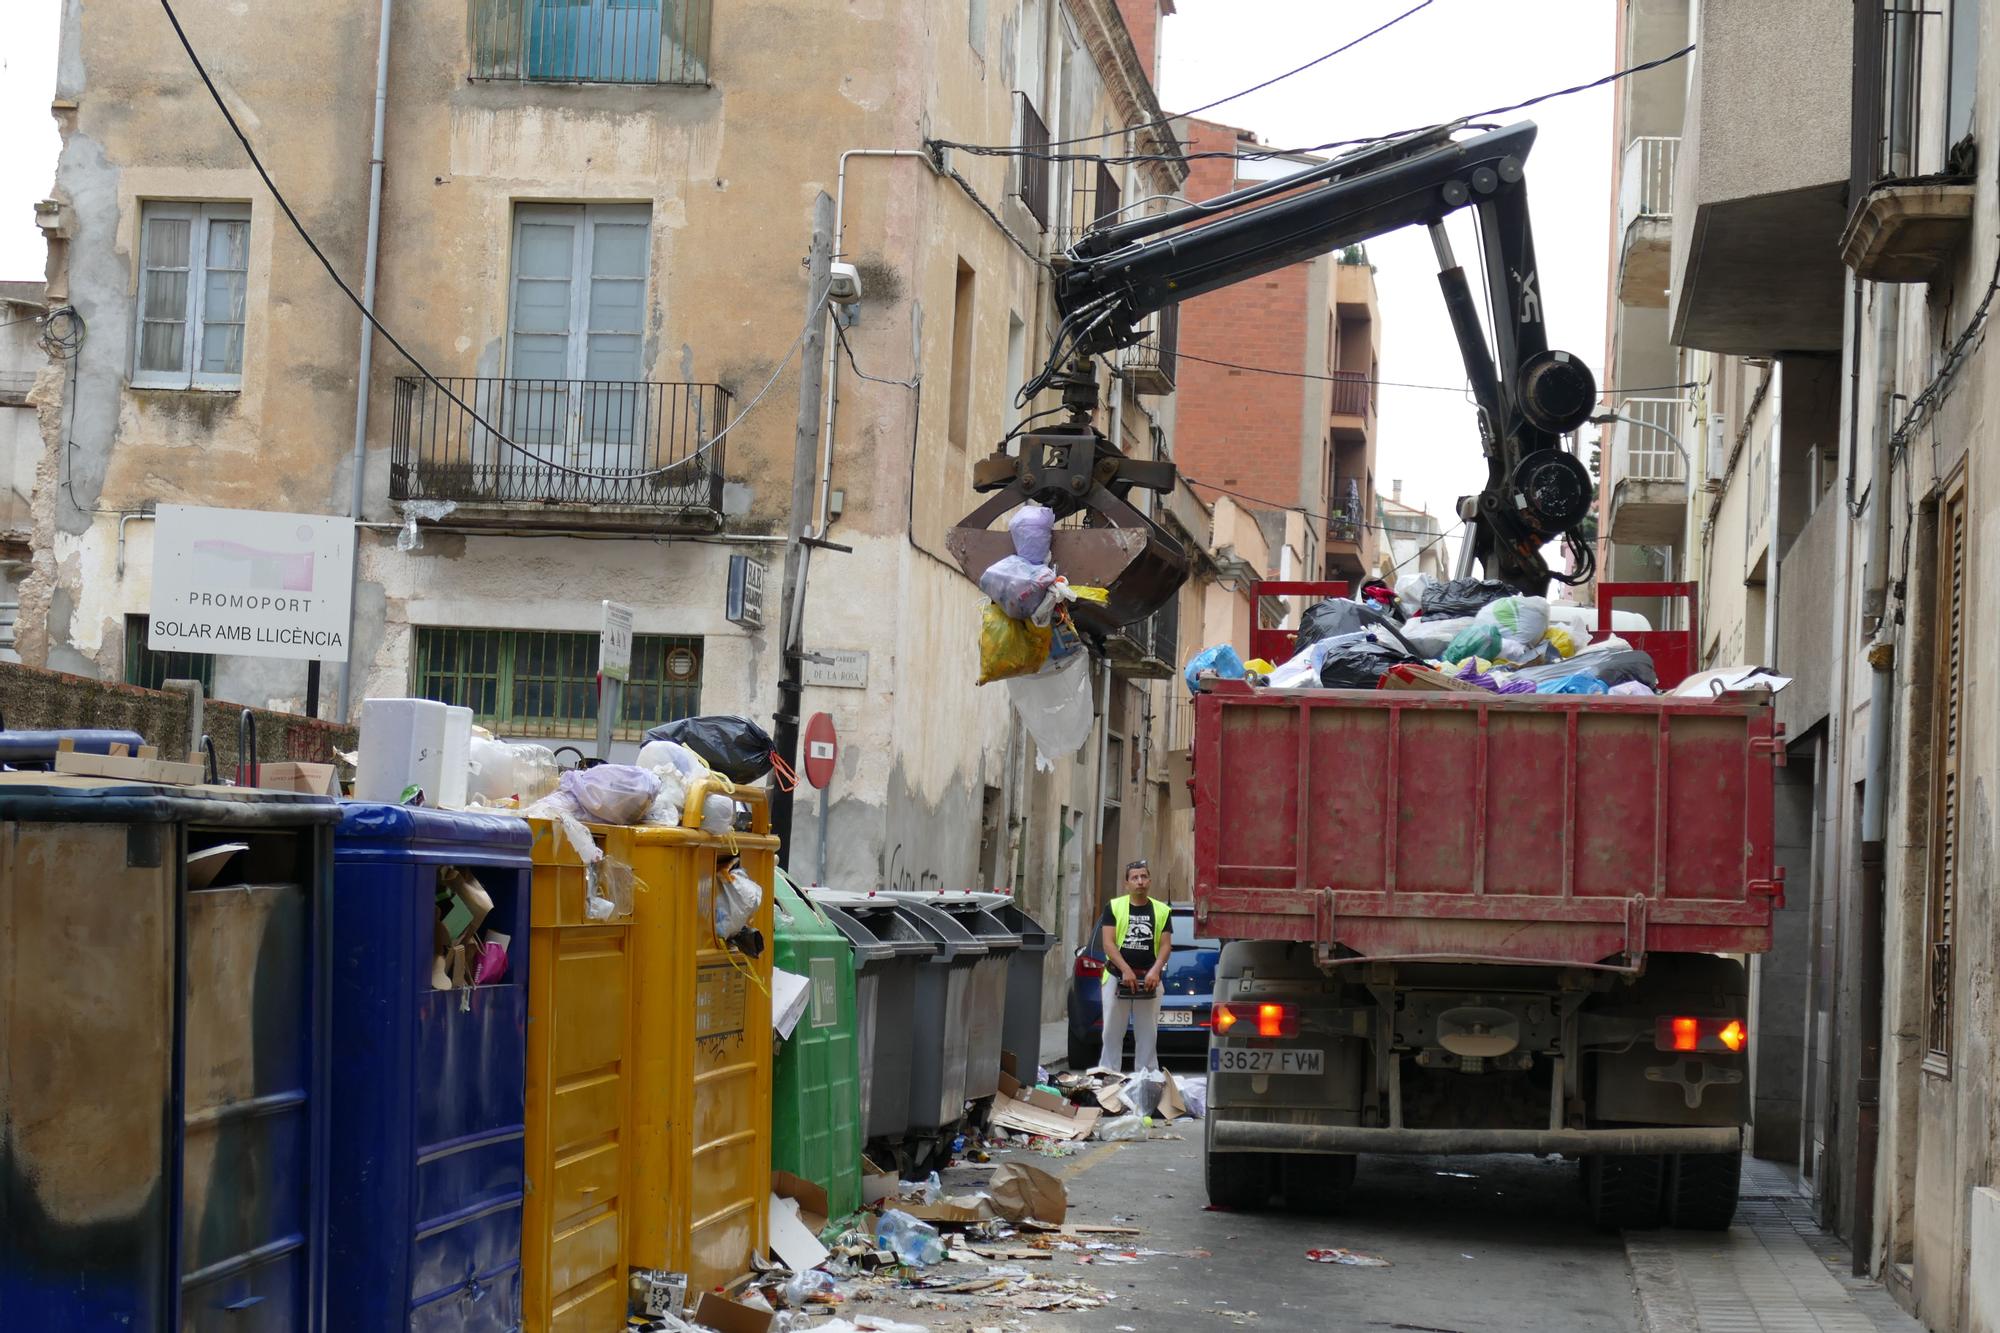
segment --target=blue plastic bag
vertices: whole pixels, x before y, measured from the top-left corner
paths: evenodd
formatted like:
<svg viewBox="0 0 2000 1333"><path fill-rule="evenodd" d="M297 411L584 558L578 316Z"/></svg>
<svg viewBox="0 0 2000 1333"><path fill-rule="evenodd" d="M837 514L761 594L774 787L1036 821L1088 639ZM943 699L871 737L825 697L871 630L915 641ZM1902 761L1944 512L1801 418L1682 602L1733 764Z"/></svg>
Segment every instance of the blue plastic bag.
<svg viewBox="0 0 2000 1333"><path fill-rule="evenodd" d="M1199 693L1197 682L1199 674L1204 671L1214 671L1220 678L1240 680L1246 678L1246 668L1233 646L1224 643L1205 649L1190 660L1183 676L1191 693Z"/></svg>
<svg viewBox="0 0 2000 1333"><path fill-rule="evenodd" d="M1584 673L1579 673L1563 677L1559 680L1538 682L1537 693L1581 695L1601 695L1610 693L1610 686L1596 676Z"/></svg>

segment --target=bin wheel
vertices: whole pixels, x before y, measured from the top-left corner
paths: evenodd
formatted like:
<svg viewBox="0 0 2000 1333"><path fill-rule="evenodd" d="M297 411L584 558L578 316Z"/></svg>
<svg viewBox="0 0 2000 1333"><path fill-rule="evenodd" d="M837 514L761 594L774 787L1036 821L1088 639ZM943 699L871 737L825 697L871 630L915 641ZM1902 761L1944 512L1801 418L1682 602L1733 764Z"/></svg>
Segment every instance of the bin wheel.
<svg viewBox="0 0 2000 1333"><path fill-rule="evenodd" d="M1741 1176L1741 1150L1725 1153L1677 1154L1668 1160L1665 1192L1666 1224L1675 1228L1716 1231L1729 1229L1737 1208Z"/></svg>
<svg viewBox="0 0 2000 1333"><path fill-rule="evenodd" d="M1585 1159L1584 1173L1592 1221L1599 1228L1607 1231L1652 1229L1660 1225L1665 1176L1665 1161L1660 1155L1634 1154L1594 1155Z"/></svg>
<svg viewBox="0 0 2000 1333"><path fill-rule="evenodd" d="M1210 1203L1218 1207L1245 1212L1261 1211L1267 1206L1274 1191L1278 1177L1275 1154L1258 1152L1215 1153L1212 1146L1212 1111L1205 1130L1204 1171L1206 1190Z"/></svg>
<svg viewBox="0 0 2000 1333"><path fill-rule="evenodd" d="M1355 1154L1320 1154L1302 1155L1288 1154L1273 1164L1290 1209L1296 1212L1312 1214L1329 1212L1335 1209L1354 1182L1358 1160Z"/></svg>

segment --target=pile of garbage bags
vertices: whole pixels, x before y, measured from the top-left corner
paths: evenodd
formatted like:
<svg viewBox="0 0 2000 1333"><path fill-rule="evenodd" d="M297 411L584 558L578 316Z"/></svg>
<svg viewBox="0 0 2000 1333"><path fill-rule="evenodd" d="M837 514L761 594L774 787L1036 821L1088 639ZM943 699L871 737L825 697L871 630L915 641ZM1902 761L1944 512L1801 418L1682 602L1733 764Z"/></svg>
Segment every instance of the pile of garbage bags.
<svg viewBox="0 0 2000 1333"><path fill-rule="evenodd" d="M1052 562L1054 511L1031 502L1016 509L1006 522L1014 552L990 564L977 581L989 601L983 608L979 635L980 667L977 684L1007 681L1012 702L1037 746L1037 764L1044 770L1052 768L1055 760L1075 753L1087 739L1094 719L1089 665L1084 643L1068 616L1067 605L1080 601L1105 602L1109 594L1102 588L1070 584Z"/></svg>
<svg viewBox="0 0 2000 1333"><path fill-rule="evenodd" d="M1658 678L1651 656L1613 633L1593 644L1597 610L1520 594L1504 583L1469 577L1443 582L1424 576L1409 576L1394 588L1393 611L1377 586L1368 600L1327 599L1307 608L1297 634L1295 655L1285 663L1242 662L1227 645L1206 650L1190 661L1185 677L1192 692L1205 673L1271 688L1374 689L1398 667L1420 667L1488 691L1503 694L1657 694ZM1613 629L1646 630L1651 626L1636 613L1614 612Z"/></svg>

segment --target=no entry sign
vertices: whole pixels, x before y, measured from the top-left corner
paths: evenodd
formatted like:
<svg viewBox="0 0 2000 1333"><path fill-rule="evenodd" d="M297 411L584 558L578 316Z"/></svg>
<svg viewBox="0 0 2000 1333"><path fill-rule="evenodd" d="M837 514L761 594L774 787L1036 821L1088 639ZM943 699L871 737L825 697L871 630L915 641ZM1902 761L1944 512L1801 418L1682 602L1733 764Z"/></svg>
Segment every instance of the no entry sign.
<svg viewBox="0 0 2000 1333"><path fill-rule="evenodd" d="M805 755L804 762L804 774L808 783L817 789L825 789L830 783L834 774L838 748L835 726L829 714L822 712L811 715L804 734Z"/></svg>

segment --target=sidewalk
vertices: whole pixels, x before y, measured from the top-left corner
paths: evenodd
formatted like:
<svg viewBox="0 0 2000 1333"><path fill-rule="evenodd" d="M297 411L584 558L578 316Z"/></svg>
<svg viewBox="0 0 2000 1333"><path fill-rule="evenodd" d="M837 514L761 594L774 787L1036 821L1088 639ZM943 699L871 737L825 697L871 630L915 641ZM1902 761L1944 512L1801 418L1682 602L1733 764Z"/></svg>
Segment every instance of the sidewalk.
<svg viewBox="0 0 2000 1333"><path fill-rule="evenodd" d="M1821 1230L1813 1220L1811 1206L1792 1173L1770 1162L1745 1160L1742 1198L1735 1225L1726 1233L1626 1232L1625 1241L1647 1333L1923 1333L1922 1325L1905 1315L1882 1286L1848 1276L1849 1252L1837 1238Z"/></svg>

